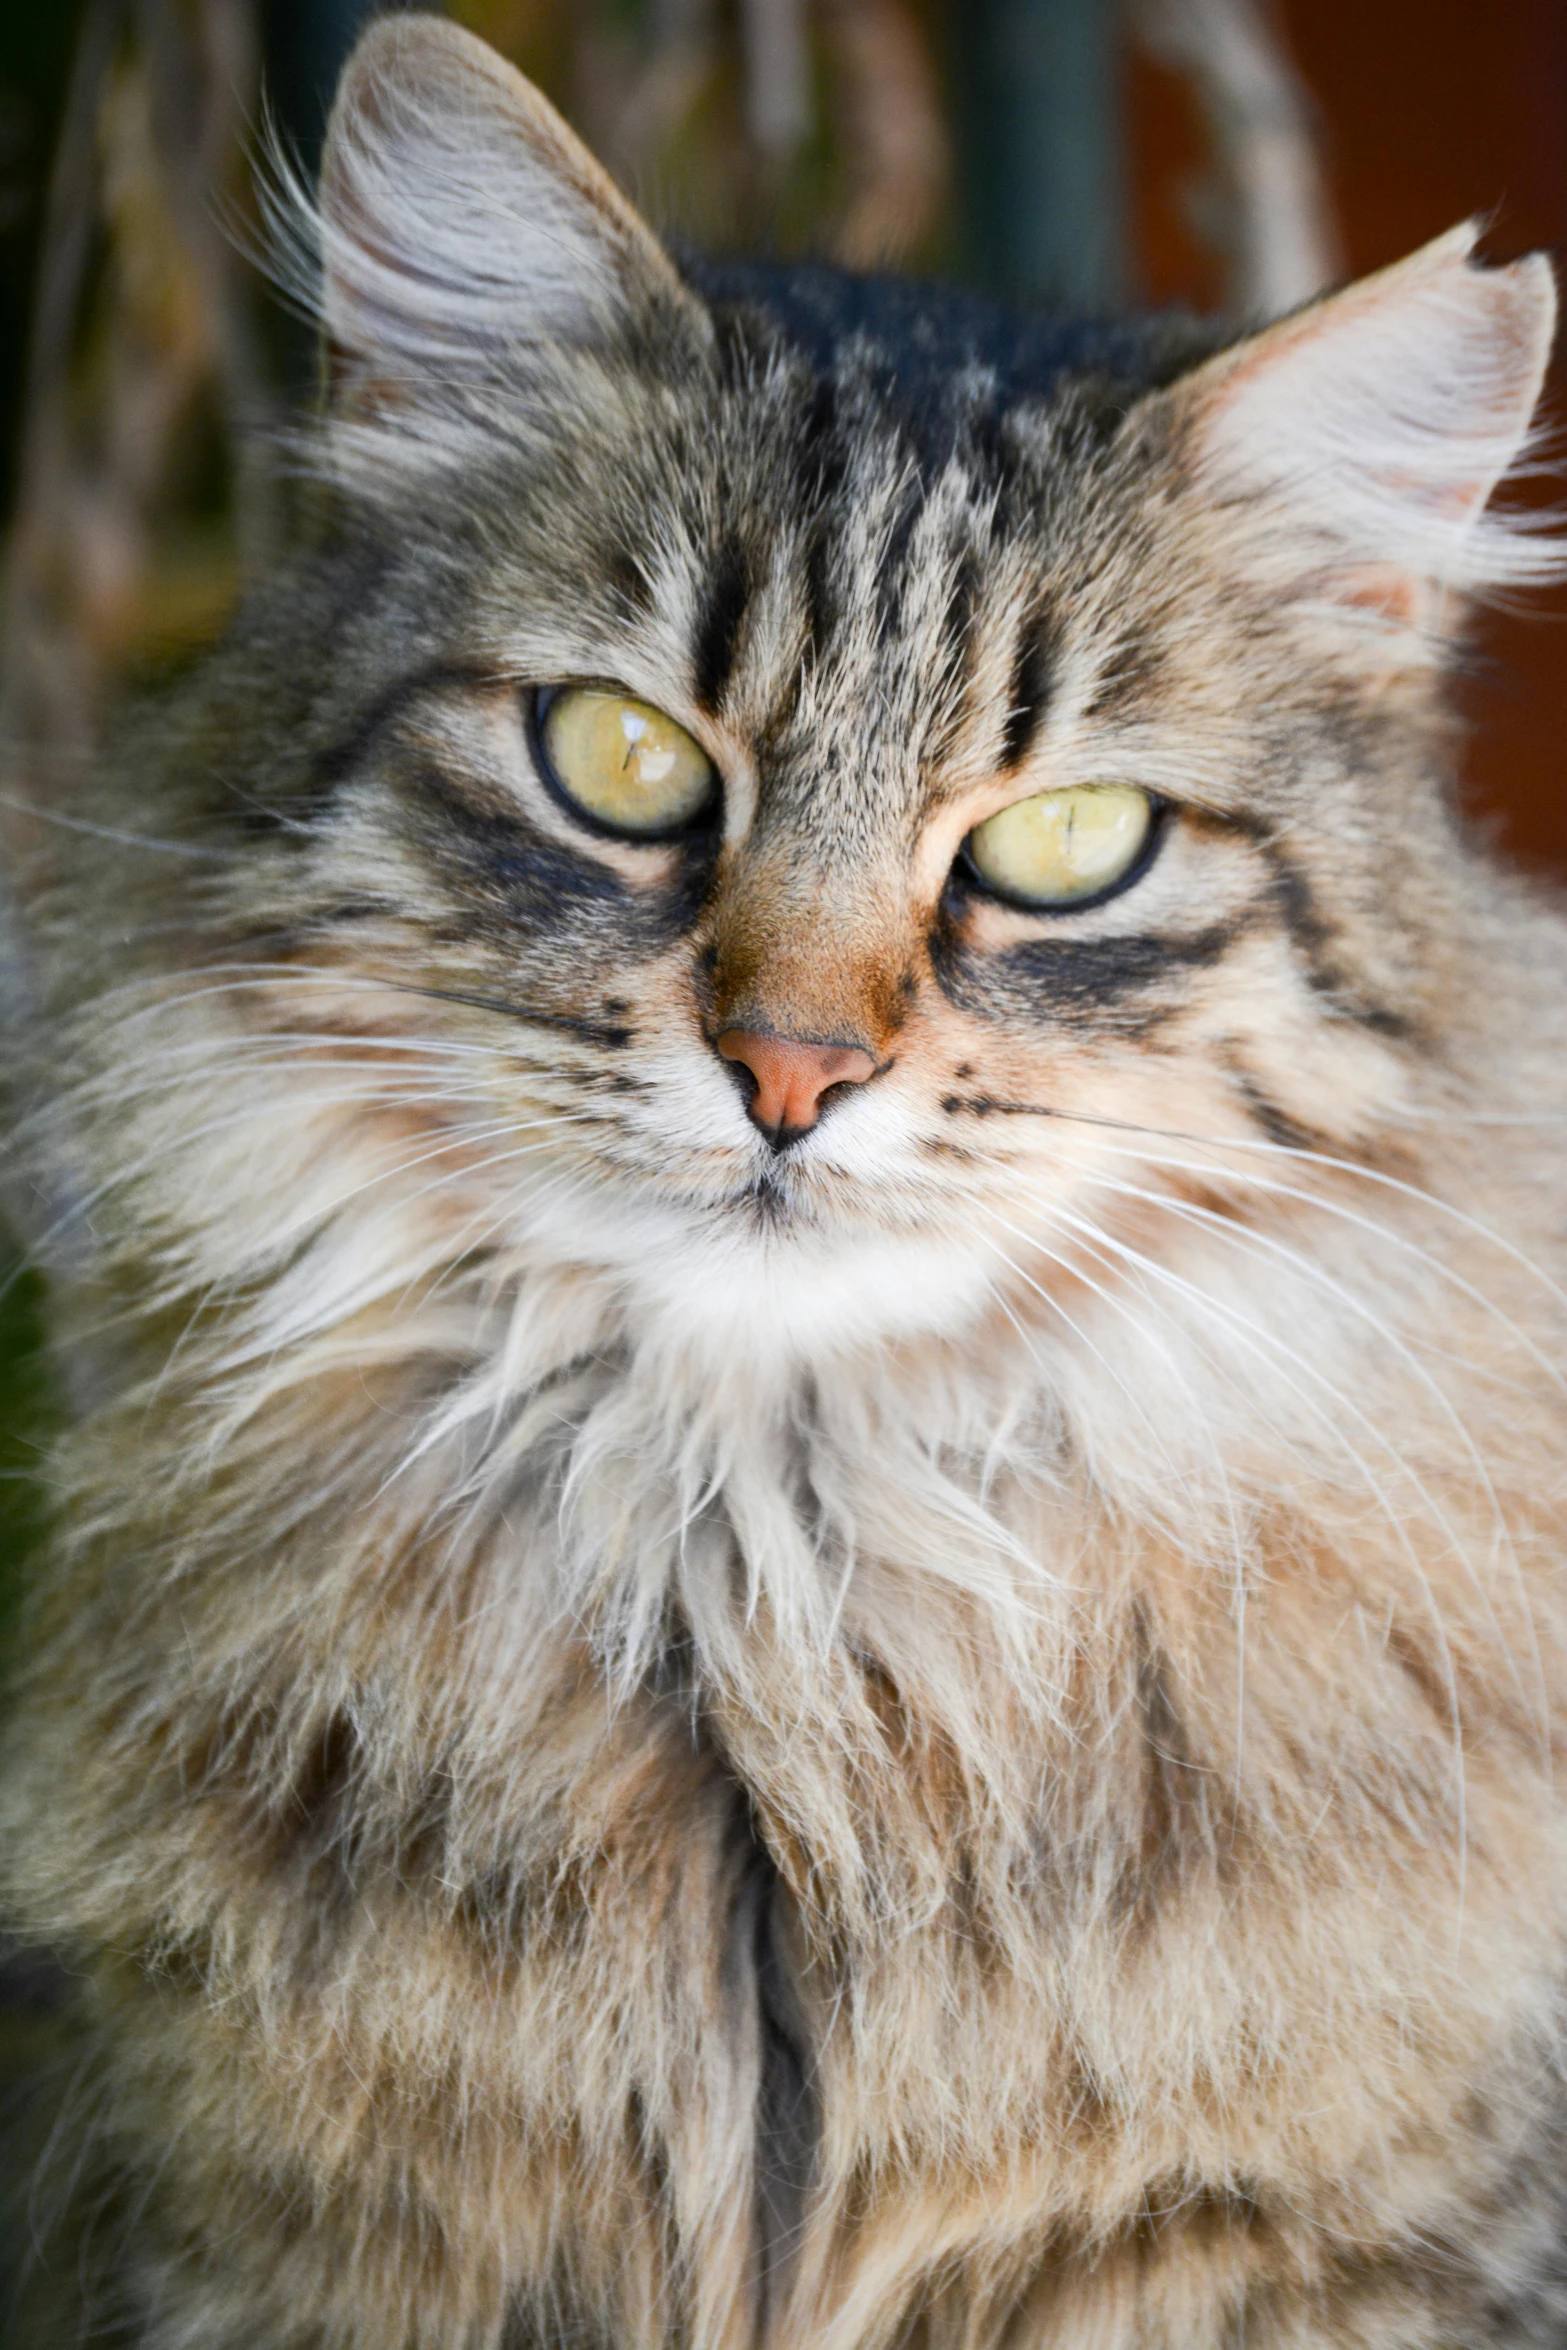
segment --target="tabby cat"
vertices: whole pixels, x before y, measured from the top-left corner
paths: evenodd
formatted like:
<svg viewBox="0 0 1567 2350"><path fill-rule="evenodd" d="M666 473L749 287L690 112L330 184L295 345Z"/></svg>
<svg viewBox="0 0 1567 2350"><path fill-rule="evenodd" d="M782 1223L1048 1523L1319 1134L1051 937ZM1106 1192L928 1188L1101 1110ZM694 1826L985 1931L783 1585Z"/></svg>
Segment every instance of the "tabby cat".
<svg viewBox="0 0 1567 2350"><path fill-rule="evenodd" d="M70 1970L73 2013L30 2163L25 2341L197 2350L1439 2350L1567 2343L1567 1405L1567 922L1459 825L1448 680L1474 598L1552 573L1550 539L1486 504L1525 444L1554 321L1548 264L1478 267L1469 229L1256 335L1029 322L900 283L675 262L532 88L449 22L399 15L368 33L339 91L313 223L330 377L299 541L202 670L129 728L95 790L19 869L39 1011L19 1050L36 1182L59 1200L56 1336L76 1410L9 1748L4 1846L15 1930Z"/></svg>

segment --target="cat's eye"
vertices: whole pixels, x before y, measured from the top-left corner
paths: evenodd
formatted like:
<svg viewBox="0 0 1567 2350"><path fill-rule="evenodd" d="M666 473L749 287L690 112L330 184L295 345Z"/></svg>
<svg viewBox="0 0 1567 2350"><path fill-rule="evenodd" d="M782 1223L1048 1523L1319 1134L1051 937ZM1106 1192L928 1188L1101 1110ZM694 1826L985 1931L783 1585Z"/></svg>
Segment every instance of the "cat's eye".
<svg viewBox="0 0 1567 2350"><path fill-rule="evenodd" d="M628 837L653 839L679 832L699 817L714 799L718 779L712 762L688 732L655 706L607 688L569 686L540 693L534 705L534 725L547 779L575 811L603 829Z"/></svg>
<svg viewBox="0 0 1567 2350"><path fill-rule="evenodd" d="M1031 908L1070 908L1098 899L1131 881L1140 870L1153 841L1156 809L1150 794L1131 786L1098 785L1065 788L1020 799L976 827L965 839L965 856L975 876L998 895Z"/></svg>

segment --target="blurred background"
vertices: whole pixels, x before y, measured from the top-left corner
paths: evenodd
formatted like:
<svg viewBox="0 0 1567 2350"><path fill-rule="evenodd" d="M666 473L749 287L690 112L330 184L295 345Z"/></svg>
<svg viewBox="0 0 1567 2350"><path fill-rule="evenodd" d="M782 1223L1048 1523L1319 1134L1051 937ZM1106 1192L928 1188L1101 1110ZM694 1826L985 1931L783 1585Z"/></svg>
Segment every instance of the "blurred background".
<svg viewBox="0 0 1567 2350"><path fill-rule="evenodd" d="M1485 215L1491 258L1567 243L1567 0L563 0L450 0L450 9L541 84L662 228L708 248L773 250L948 277L1023 301L1092 310L1172 304L1260 317L1399 256L1467 214ZM68 800L70 780L118 693L187 660L220 626L241 581L286 528L285 489L268 464L271 428L315 387L306 331L273 300L251 257L263 246L254 170L267 120L305 173L313 169L333 82L371 0L0 0L0 735L8 765L0 796ZM1561 597L1541 614L1488 617L1467 679L1470 804L1518 860L1567 876L1567 795L1557 774L1567 701ZM40 1517L33 1467L48 1413L33 1276L0 1262L0 1609Z"/></svg>

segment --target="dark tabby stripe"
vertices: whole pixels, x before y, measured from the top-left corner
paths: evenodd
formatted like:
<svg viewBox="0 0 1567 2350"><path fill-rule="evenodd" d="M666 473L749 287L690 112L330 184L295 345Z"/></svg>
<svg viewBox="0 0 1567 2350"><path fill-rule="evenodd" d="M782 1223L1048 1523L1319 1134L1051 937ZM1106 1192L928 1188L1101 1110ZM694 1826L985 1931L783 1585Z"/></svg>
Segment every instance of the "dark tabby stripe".
<svg viewBox="0 0 1567 2350"><path fill-rule="evenodd" d="M1048 709L1053 687L1059 636L1058 625L1048 606L1039 606L1029 616L1022 626L1014 657L1002 751L1002 766L1011 769L1020 765L1033 746Z"/></svg>
<svg viewBox="0 0 1567 2350"><path fill-rule="evenodd" d="M1370 998L1348 980L1332 951L1336 934L1321 913L1307 878L1290 860L1276 841L1270 839L1262 845L1270 868L1269 897L1307 971L1308 983L1316 993L1330 998L1344 1016L1373 1033L1408 1042L1418 1037L1415 1024L1402 1014Z"/></svg>
<svg viewBox="0 0 1567 2350"><path fill-rule="evenodd" d="M1150 630L1130 628L1109 648L1084 714L1089 718L1106 720L1121 717L1145 699L1158 682L1162 665L1160 654Z"/></svg>
<svg viewBox="0 0 1567 2350"><path fill-rule="evenodd" d="M359 710L344 731L314 754L307 772L306 797L319 804L327 802L367 759L383 733L422 695L450 686L478 688L494 683L493 676L473 665L442 658L425 664L392 683Z"/></svg>
<svg viewBox="0 0 1567 2350"><path fill-rule="evenodd" d="M1267 1140L1286 1149L1320 1151L1331 1147L1329 1139L1316 1130L1297 1121L1276 1103L1251 1073L1232 1064L1231 1073L1251 1121Z"/></svg>
<svg viewBox="0 0 1567 2350"><path fill-rule="evenodd" d="M732 670L751 591L749 568L738 540L731 538L720 545L703 589L692 651L693 693L698 706L712 717L719 711Z"/></svg>
<svg viewBox="0 0 1567 2350"><path fill-rule="evenodd" d="M1185 938L1158 933L1068 941L1053 939L1029 940L997 954L974 955L948 933L940 930L930 944L937 982L955 1005L992 1016L1014 1012L1030 1018L1104 1018L1124 999L1145 996L1175 972L1212 966L1221 960L1247 925L1243 919L1216 923ZM1144 1026L1182 1009L1183 1001L1139 1009Z"/></svg>

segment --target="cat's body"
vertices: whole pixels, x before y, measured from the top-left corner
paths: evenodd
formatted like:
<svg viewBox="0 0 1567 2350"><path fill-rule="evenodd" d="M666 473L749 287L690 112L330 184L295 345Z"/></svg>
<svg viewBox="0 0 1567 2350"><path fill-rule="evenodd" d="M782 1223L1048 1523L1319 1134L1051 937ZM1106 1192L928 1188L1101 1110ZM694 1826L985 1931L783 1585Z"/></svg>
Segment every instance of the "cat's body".
<svg viewBox="0 0 1567 2350"><path fill-rule="evenodd" d="M60 1328L82 1401L10 1764L15 1914L83 1973L80 2037L43 2131L28 2339L186 2350L1455 2350L1567 2342L1561 2007L1567 1937L1563 1228L1567 925L1466 843L1450 818L1439 657L1464 592L1530 569L1532 549L1478 515L1532 408L1551 309L1540 269L1476 273L1458 239L1232 356L1156 334L984 348L989 316L811 279L680 278L538 104L450 29L408 20L374 35L341 102L326 172L327 313L338 355L327 522L109 778L35 873L40 1166L77 1205ZM676 715L722 778L722 802L675 837L614 835L547 791L521 688L604 680ZM1100 896L1047 915L981 886L965 842L1018 796L1102 781L1161 795L1149 851ZM852 1074L757 1132L779 1038Z"/></svg>

